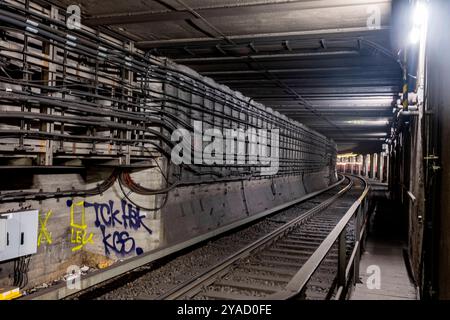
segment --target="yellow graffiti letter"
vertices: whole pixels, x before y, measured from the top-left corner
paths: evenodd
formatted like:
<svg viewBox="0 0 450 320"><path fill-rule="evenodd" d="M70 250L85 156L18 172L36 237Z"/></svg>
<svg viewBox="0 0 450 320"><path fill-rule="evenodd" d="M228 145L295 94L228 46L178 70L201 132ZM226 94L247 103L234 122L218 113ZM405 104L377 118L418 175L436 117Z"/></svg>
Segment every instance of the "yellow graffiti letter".
<svg viewBox="0 0 450 320"><path fill-rule="evenodd" d="M53 244L52 243L51 233L48 232L47 227L47 223L49 219L52 214L52 210L49 210L45 216L46 217L41 217L41 215L39 215L39 219L40 225L41 225L37 244L39 248L41 244L44 239L41 237L44 237L46 242L49 244Z"/></svg>

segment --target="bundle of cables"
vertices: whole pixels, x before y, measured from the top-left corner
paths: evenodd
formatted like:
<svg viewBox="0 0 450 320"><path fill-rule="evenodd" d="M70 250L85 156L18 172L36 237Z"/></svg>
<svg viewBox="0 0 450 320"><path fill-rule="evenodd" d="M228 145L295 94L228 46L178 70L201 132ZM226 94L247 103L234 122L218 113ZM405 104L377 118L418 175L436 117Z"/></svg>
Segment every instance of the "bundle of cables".
<svg viewBox="0 0 450 320"><path fill-rule="evenodd" d="M29 266L31 258L31 255L27 255L18 258L14 260L14 280L13 285L18 287L21 288L25 287L28 283L28 274Z"/></svg>

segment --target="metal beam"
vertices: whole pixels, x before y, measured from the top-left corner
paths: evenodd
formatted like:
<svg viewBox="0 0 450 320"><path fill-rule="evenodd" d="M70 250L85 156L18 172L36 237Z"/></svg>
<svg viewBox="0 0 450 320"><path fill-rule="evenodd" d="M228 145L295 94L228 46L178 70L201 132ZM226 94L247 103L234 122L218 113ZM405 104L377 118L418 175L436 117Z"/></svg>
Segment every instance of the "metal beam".
<svg viewBox="0 0 450 320"><path fill-rule="evenodd" d="M315 72L324 72L324 76L330 76L330 72L340 72L336 75L341 76L347 76L343 72L359 73L363 76L370 72L374 72L378 75L386 75L384 74L395 75L398 79L400 74L395 70L384 70L379 67L363 67L355 66L353 67L327 67L319 68L315 67L309 68L296 68L274 69L269 68L264 70L229 70L207 71L201 71L202 75L208 76L244 74L259 74L267 72L280 73L292 73Z"/></svg>
<svg viewBox="0 0 450 320"><path fill-rule="evenodd" d="M369 112L372 112L372 115L374 118L382 116L387 116L387 114L379 113L377 115L376 111L380 112L381 110L369 110L347 109L338 109L336 110L332 109L324 110L318 109L321 113L334 117L340 114L349 117L349 119L357 119L354 117L367 117ZM291 112L279 109L275 107L271 108L289 117L309 117L308 113L300 110L295 112ZM310 117L312 120L316 118Z"/></svg>
<svg viewBox="0 0 450 320"><path fill-rule="evenodd" d="M357 97L354 99L350 99L346 98L342 99L337 99L333 98L327 99L322 99L319 97L315 97L317 98L311 100L312 105L319 107L328 107L326 106L335 107L355 107L360 106L375 107L379 107L392 108L392 99L380 98L382 99L368 99L364 98L362 99ZM268 100L268 102L276 102L280 100L275 99L273 100ZM278 104L282 106L285 101L283 101ZM286 101L289 102L290 98Z"/></svg>
<svg viewBox="0 0 450 320"><path fill-rule="evenodd" d="M397 78L383 79L361 79L362 81L357 80L353 81L350 79L304 79L306 78L299 79L283 79L284 81L289 83L290 86L296 86L302 89L313 87L317 88L320 87L327 87L331 86L337 88L342 86L344 87L353 86L357 87L378 86L396 86L399 84L399 80ZM240 90L242 89L238 86L234 86L236 84L244 84L243 88L256 89L254 88L271 87L267 85L274 84L268 80L260 79L248 79L236 80L214 79L218 82L222 84L232 85L237 89Z"/></svg>
<svg viewBox="0 0 450 320"><path fill-rule="evenodd" d="M316 66L312 65L298 66L293 65L281 66L275 64L270 66L264 65L265 69L249 69L243 66L226 66L216 65L209 67L199 67L194 69L203 75L213 76L216 78L221 78L228 77L228 80L253 80L248 78L267 73L282 73L294 80L304 77L306 75L296 76L295 74L300 73L310 73L316 75L322 75L330 77L337 77L348 76L353 77L359 75L369 79L375 78L386 78L387 76L397 78L401 78L401 73L396 69L393 70L387 67L379 66L368 66L354 65L324 66ZM295 73L293 75L289 75L289 73ZM231 78L235 75L235 79ZM269 79L261 79L266 81Z"/></svg>
<svg viewBox="0 0 450 320"><path fill-rule="evenodd" d="M324 88L300 88L297 90L303 94L301 95L330 95L334 97L341 95L364 95L375 95L382 94L393 95L397 96L399 94L401 87L399 86L384 86L374 87L368 86L370 87L362 87L358 88L350 87L342 87L336 88L332 87ZM247 95L254 97L261 94L261 90L257 88L252 88L245 91ZM267 94L274 94L279 95L280 93L278 88L274 88L263 92Z"/></svg>
<svg viewBox="0 0 450 320"><path fill-rule="evenodd" d="M371 30L366 27L356 27L314 30L274 33L239 35L231 35L227 37L237 44L243 44L247 45L252 42L255 43L280 42L289 40L328 39L347 39L351 38L356 39L360 37L375 36L388 36L390 28L387 26L381 26L379 30ZM227 44L227 41L221 38L185 38L181 39L141 41L136 42L136 47L144 49L160 48L183 47L187 46L191 47L200 46L214 46L218 44Z"/></svg>
<svg viewBox="0 0 450 320"><path fill-rule="evenodd" d="M203 57L189 58L173 59L176 63L186 64L198 62L213 62L218 61L222 62L231 61L246 61L250 58L251 59L276 59L285 58L318 57L323 57L339 55L348 55L357 56L361 53L357 50L336 50L332 51L319 51L291 53L277 54L264 54L244 56L238 56L216 57Z"/></svg>
<svg viewBox="0 0 450 320"><path fill-rule="evenodd" d="M369 123L372 121L385 122L389 122L389 123L393 121L392 117L388 116L370 115L359 115L355 114L345 115L339 115L339 114L333 119L338 123L346 123L356 121L360 121L363 123L358 125L361 127L364 127L366 122ZM316 124L321 123L323 123L318 120L313 118L311 122L311 118L308 121Z"/></svg>
<svg viewBox="0 0 450 320"><path fill-rule="evenodd" d="M325 101L330 100L346 100L350 101L355 100L373 100L382 99L386 100L388 99L392 100L392 99L396 98L396 95L391 93L366 94L362 93L356 94L347 93L337 94L310 94L306 93L308 94L303 94L304 98L308 97L308 100L321 100ZM278 93L280 94L272 93L271 94L259 95L257 94L251 95L253 99L258 100L272 100L276 101L285 100L290 100L295 97L291 96L293 95Z"/></svg>
<svg viewBox="0 0 450 320"><path fill-rule="evenodd" d="M388 110L392 113L392 107L390 103L365 103L361 102L357 103L335 103L337 104L329 103L322 103L320 104L316 102L311 105L320 109L335 110L340 109L344 109L373 110ZM297 104L289 100L289 101L265 103L265 105L279 107L280 109L293 110L297 109Z"/></svg>
<svg viewBox="0 0 450 320"><path fill-rule="evenodd" d="M363 2L352 0L318 0L314 1L293 1L267 4L253 4L223 7L196 9L194 11L206 18L262 14L276 12L283 12L303 10L320 9L362 5L386 5L391 2L388 0L367 0ZM113 25L119 25L168 21L177 21L196 18L189 10L181 10L177 11L149 12L134 12L103 15L99 15L85 18L82 23L88 26Z"/></svg>
<svg viewBox="0 0 450 320"><path fill-rule="evenodd" d="M327 134L331 134L335 133L338 134L343 131L350 135L354 135L360 137L373 136L371 135L385 137L389 136L384 130L389 126L385 126L386 128L378 126L369 126L366 128L360 128L356 126L355 127L345 126L341 126L339 123L340 129L339 131L335 129L328 127L322 125L322 126L315 125L311 123L306 124L312 128L316 130L320 130L322 132L326 132ZM383 132L379 131L382 130Z"/></svg>
<svg viewBox="0 0 450 320"><path fill-rule="evenodd" d="M358 142L365 142L369 141L383 143L385 139L384 137L377 138L375 137L359 138L361 137L347 137L343 138L339 135L333 136L334 135L329 135L329 137L333 138L334 141L340 144L340 143L344 143L353 141Z"/></svg>

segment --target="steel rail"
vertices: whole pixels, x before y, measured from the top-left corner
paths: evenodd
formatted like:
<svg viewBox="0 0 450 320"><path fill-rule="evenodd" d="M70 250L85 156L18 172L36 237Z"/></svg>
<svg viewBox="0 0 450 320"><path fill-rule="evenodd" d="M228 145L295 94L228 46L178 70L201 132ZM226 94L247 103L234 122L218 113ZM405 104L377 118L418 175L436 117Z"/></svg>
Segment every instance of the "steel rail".
<svg viewBox="0 0 450 320"><path fill-rule="evenodd" d="M284 300L291 299L297 296L302 292L313 275L332 248L335 242L338 241L339 248L338 258L339 256L338 269L338 289L337 298L340 299L342 294L349 279L350 273L350 268L355 266L355 262L360 260L355 258L359 249L362 238L361 227L366 225L356 222L357 237L357 241L351 255L349 263L345 265L346 260L345 251L345 229L353 217L357 214L357 220L363 218L364 212L367 207L368 196L370 187L366 180L360 177L354 176L360 179L364 182L365 186L363 193L353 204L347 211L340 221L331 232L314 253L296 274L283 290L263 298L270 300ZM367 218L363 220L367 221Z"/></svg>

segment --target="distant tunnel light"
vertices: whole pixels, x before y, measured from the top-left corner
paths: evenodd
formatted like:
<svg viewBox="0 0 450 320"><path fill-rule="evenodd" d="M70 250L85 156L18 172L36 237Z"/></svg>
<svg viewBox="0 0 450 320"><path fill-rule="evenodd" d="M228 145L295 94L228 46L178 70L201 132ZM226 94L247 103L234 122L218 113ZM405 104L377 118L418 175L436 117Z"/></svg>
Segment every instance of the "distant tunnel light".
<svg viewBox="0 0 450 320"><path fill-rule="evenodd" d="M347 153L345 154L338 154L337 157L339 159L344 158L357 157L358 155L359 154L351 153Z"/></svg>
<svg viewBox="0 0 450 320"><path fill-rule="evenodd" d="M361 162L337 162L336 164L339 166L355 165L361 165L362 167L363 163Z"/></svg>
<svg viewBox="0 0 450 320"><path fill-rule="evenodd" d="M366 126L384 126L389 125L389 121L387 120L350 120L352 121L347 121L348 124Z"/></svg>
<svg viewBox="0 0 450 320"><path fill-rule="evenodd" d="M427 4L423 1L418 1L415 6L414 11L412 17L412 29L410 33L410 42L413 44L418 44L421 39L423 27L426 25L428 18L428 9Z"/></svg>

